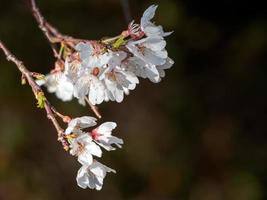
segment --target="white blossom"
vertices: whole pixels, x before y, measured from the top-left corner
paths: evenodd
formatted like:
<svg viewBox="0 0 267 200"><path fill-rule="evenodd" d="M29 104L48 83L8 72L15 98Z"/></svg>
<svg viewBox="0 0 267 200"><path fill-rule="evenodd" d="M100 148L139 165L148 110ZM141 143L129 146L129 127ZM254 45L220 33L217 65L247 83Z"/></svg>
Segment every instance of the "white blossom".
<svg viewBox="0 0 267 200"><path fill-rule="evenodd" d="M145 78L149 78L153 82L159 82L164 75L164 69L170 68L174 63L168 56L168 53L165 48L166 44L164 37L171 34L171 32L165 33L163 30L162 26L157 26L150 21L154 17L157 6L152 5L145 11L141 20L141 29L147 37L141 39L129 41L126 45L127 49L133 54L133 57L129 58L125 68L131 71L140 77Z"/></svg>
<svg viewBox="0 0 267 200"><path fill-rule="evenodd" d="M151 5L144 13L141 19L141 29L145 34L145 35L149 37L152 36L159 36L164 37L169 35L173 32L165 32L163 31L163 27L159 25L160 26L157 26L153 23L151 21L155 14L155 12L158 6L156 5Z"/></svg>
<svg viewBox="0 0 267 200"><path fill-rule="evenodd" d="M56 92L56 96L60 99L64 101L68 101L72 100L73 96L73 87L72 83L68 81L66 76L62 75L62 77L60 78Z"/></svg>
<svg viewBox="0 0 267 200"><path fill-rule="evenodd" d="M87 116L82 116L84 117L80 117L72 119L68 124L68 126L66 130L65 129L65 134L70 134L72 133L79 134L81 133L81 129L82 129L94 126L97 124L96 121L97 119L93 117Z"/></svg>
<svg viewBox="0 0 267 200"><path fill-rule="evenodd" d="M64 68L64 73L68 80L74 84L77 80L79 76L83 73L82 66L80 59L78 54L73 54L73 57L75 58L66 57Z"/></svg>
<svg viewBox="0 0 267 200"><path fill-rule="evenodd" d="M70 140L70 149L71 147L70 154L73 155L78 156L78 161L83 165L90 165L93 161L93 155L100 157L102 156L102 152L99 146L92 141L92 137L90 136L86 133L82 134L75 138Z"/></svg>
<svg viewBox="0 0 267 200"><path fill-rule="evenodd" d="M81 61L80 61L82 66L77 77L74 82L74 96L79 99L83 99L88 95L89 100L93 105L102 103L105 99L106 95L104 83L99 80L99 77L106 67L108 63L112 56L110 52L102 53L96 53L93 47L90 43L79 43L76 47L76 49L79 53Z"/></svg>
<svg viewBox="0 0 267 200"><path fill-rule="evenodd" d="M124 95L124 93L128 94L129 92L127 91L135 89L136 85L140 82L139 81L135 74L129 71L124 70L121 65L123 61L127 56L128 55L124 52L121 51L114 53L113 57L109 60L108 66L103 72L100 78L104 83L108 91L106 92L108 99L109 99L113 101L115 100L120 103L123 99Z"/></svg>
<svg viewBox="0 0 267 200"><path fill-rule="evenodd" d="M124 65L125 69L126 69L132 72L137 76L143 78L149 78L149 80L155 83L159 82L160 80L160 75L158 70L156 66L154 65L148 64L144 62L144 61L137 57L132 57L128 59L126 64Z"/></svg>
<svg viewBox="0 0 267 200"><path fill-rule="evenodd" d="M93 105L100 104L104 101L110 101L122 102L125 94L129 94L130 91L135 89L139 81L137 77L147 78L156 83L160 81L165 75L165 69L168 69L175 63L168 57L168 53L165 48L166 44L164 37L170 35L172 32L164 32L162 26L156 25L151 21L154 17L157 6L152 4L144 13L141 19L140 25L133 22L128 25L128 30L123 32L121 36L126 38L130 35L131 39L124 39L118 49L109 47L100 42L80 42L75 46L74 51L65 58L65 63L63 71L56 71L46 76L45 81L36 81L41 85L45 85L48 89L48 91L56 94L56 96L64 101L70 101L73 97L77 98L80 104L85 105L85 98L88 98Z"/></svg>
<svg viewBox="0 0 267 200"><path fill-rule="evenodd" d="M77 51L78 53L79 51L80 58L82 62L82 63L86 64L86 62L89 62L90 56L93 55L94 51L94 50L93 46L89 43L79 42L81 43L78 43L75 47L75 48Z"/></svg>
<svg viewBox="0 0 267 200"><path fill-rule="evenodd" d="M74 96L79 99L84 99L87 95L90 101L93 105L102 103L105 98L105 87L101 81L95 76L87 72L85 72L77 81L74 86Z"/></svg>
<svg viewBox="0 0 267 200"><path fill-rule="evenodd" d="M73 85L72 83L68 81L67 77L60 71L58 72L51 73L47 75L46 75L44 80L38 81L36 82L40 85L45 85L47 88L48 92L53 93L55 93L57 97L63 101L68 101L72 100L73 96Z"/></svg>
<svg viewBox="0 0 267 200"><path fill-rule="evenodd" d="M99 52L96 52L96 51L90 43L85 43L81 42L77 44L75 48L79 52L81 61L85 68L93 69L96 67L101 68L108 63L109 59L113 56L108 52L103 53Z"/></svg>
<svg viewBox="0 0 267 200"><path fill-rule="evenodd" d="M88 166L87 165L83 165L79 170L77 174L76 180L79 187L86 189L87 187L91 189L101 190L103 185L103 181L107 173L107 172L111 172L116 173L116 171L94 160L92 164Z"/></svg>
<svg viewBox="0 0 267 200"><path fill-rule="evenodd" d="M101 146L108 151L115 150L116 148L112 146L113 144L120 148L123 143L123 140L114 136L110 135L112 134L112 130L116 128L116 123L112 122L105 122L98 127L94 129L91 133L91 135L95 142Z"/></svg>
<svg viewBox="0 0 267 200"><path fill-rule="evenodd" d="M165 49L166 44L165 40L161 37L147 37L145 38L140 40L134 41L129 42L126 46L129 50L131 52L137 57L144 61L146 63L150 65L154 65L156 66L165 64L168 54L166 50Z"/></svg>

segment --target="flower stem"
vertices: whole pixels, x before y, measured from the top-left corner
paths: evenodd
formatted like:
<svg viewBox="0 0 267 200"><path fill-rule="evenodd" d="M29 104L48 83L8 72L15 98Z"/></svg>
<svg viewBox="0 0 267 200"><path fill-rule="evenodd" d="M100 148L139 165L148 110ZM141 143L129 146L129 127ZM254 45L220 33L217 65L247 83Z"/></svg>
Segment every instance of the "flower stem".
<svg viewBox="0 0 267 200"><path fill-rule="evenodd" d="M122 36L120 35L110 38L102 40L103 43L108 44L120 38Z"/></svg>
<svg viewBox="0 0 267 200"><path fill-rule="evenodd" d="M91 108L92 110L99 119L103 118L102 117L98 110L98 108L90 102L90 100L86 97L85 96L85 100Z"/></svg>

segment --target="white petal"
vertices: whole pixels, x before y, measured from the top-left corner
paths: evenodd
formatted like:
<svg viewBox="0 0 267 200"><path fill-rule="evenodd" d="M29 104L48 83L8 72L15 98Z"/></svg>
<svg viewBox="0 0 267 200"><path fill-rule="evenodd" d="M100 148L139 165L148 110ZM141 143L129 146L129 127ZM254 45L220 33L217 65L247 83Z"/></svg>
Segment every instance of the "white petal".
<svg viewBox="0 0 267 200"><path fill-rule="evenodd" d="M86 128L94 126L97 124L96 121L97 119L93 117L89 116L85 116L78 118L79 120L79 126L82 128Z"/></svg>
<svg viewBox="0 0 267 200"><path fill-rule="evenodd" d="M160 77L159 78L159 73L155 65L148 64L146 63L142 60L136 57L132 57L128 59L128 62L127 69L131 71L137 76L144 78L149 78L152 82L156 82L159 81Z"/></svg>
<svg viewBox="0 0 267 200"><path fill-rule="evenodd" d="M96 185L99 185L99 181L97 179L93 174L89 174L88 179L89 180L88 187L91 189L96 189Z"/></svg>
<svg viewBox="0 0 267 200"><path fill-rule="evenodd" d="M145 27L144 30L145 33L147 37L152 37L157 36L164 37L169 35L173 32L169 32L165 33L162 26L157 26L152 23L151 23Z"/></svg>
<svg viewBox="0 0 267 200"><path fill-rule="evenodd" d="M73 88L73 84L67 80L68 79L64 76L62 76L62 77L59 81L59 82L56 92L56 96L59 98L64 101L68 101L72 100L74 87Z"/></svg>
<svg viewBox="0 0 267 200"><path fill-rule="evenodd" d="M77 124L77 118L73 119L68 123L68 126L66 130L65 131L66 134L71 134L75 128Z"/></svg>
<svg viewBox="0 0 267 200"><path fill-rule="evenodd" d="M174 61L170 58L169 57L166 59L166 63L164 65L158 66L156 67L159 69L168 69L172 67L174 63Z"/></svg>
<svg viewBox="0 0 267 200"><path fill-rule="evenodd" d="M128 88L123 87L124 93L127 95L129 95L130 92Z"/></svg>
<svg viewBox="0 0 267 200"><path fill-rule="evenodd" d="M105 83L107 87L107 88L111 94L112 96L111 100L113 97L118 103L122 102L124 94L124 92L122 87L120 88L118 88L116 82L112 81L108 80L110 79L105 79Z"/></svg>
<svg viewBox="0 0 267 200"><path fill-rule="evenodd" d="M111 145L113 144L120 148L122 147L121 145L123 144L123 140L114 136L106 137L100 136L97 142L98 144L108 151L111 151L117 149Z"/></svg>
<svg viewBox="0 0 267 200"><path fill-rule="evenodd" d="M90 101L93 105L102 103L104 101L105 95L105 88L101 81L100 82L97 78L93 78L90 86L89 93L89 99Z"/></svg>
<svg viewBox="0 0 267 200"><path fill-rule="evenodd" d="M145 62L146 61L151 64L154 65L161 65L166 63L164 62L166 62L164 58L162 58L162 55L156 51L156 52L146 48L146 50L145 48L143 54L145 58Z"/></svg>
<svg viewBox="0 0 267 200"><path fill-rule="evenodd" d="M146 67L146 71L147 77L151 80L149 81L155 82L159 81L160 77L159 76L158 70L157 70L156 66L152 65L147 65Z"/></svg>
<svg viewBox="0 0 267 200"><path fill-rule="evenodd" d="M161 51L156 51L155 53L156 55L164 60L162 63L163 64L159 64L162 65L166 63L166 59L168 58L168 53L165 49Z"/></svg>
<svg viewBox="0 0 267 200"><path fill-rule="evenodd" d="M42 80L35 80L36 84L40 86L46 85L44 84L46 83L45 79L40 79Z"/></svg>
<svg viewBox="0 0 267 200"><path fill-rule="evenodd" d="M54 73L46 75L45 80L45 85L47 88L48 92L52 93L56 92L59 82L59 81L61 78L63 74L62 72L56 72L58 73Z"/></svg>
<svg viewBox="0 0 267 200"><path fill-rule="evenodd" d="M78 103L83 106L86 106L86 102L84 98L80 98L79 100L78 98Z"/></svg>
<svg viewBox="0 0 267 200"><path fill-rule="evenodd" d="M106 122L102 124L97 128L97 132L104 135L111 132L112 130L116 128L117 124L114 122Z"/></svg>
<svg viewBox="0 0 267 200"><path fill-rule="evenodd" d="M112 54L108 53L107 53L100 55L99 58L98 58L96 63L95 64L96 66L101 67L107 64L112 57Z"/></svg>
<svg viewBox="0 0 267 200"><path fill-rule="evenodd" d="M88 144L85 146L86 150L87 151L91 154L97 156L97 157L101 157L102 155L102 151L98 145L97 146L94 142L90 142L92 143Z"/></svg>
<svg viewBox="0 0 267 200"><path fill-rule="evenodd" d="M116 148L107 143L103 141L98 141L100 142L96 142L96 143L106 150L109 151L117 150L116 149Z"/></svg>
<svg viewBox="0 0 267 200"><path fill-rule="evenodd" d="M126 46L129 50L130 51L137 57L144 61L145 63L155 65L161 65L165 63L165 59L161 57L160 53L158 56L157 53L159 51L154 51L148 48L140 48L136 46L135 45L136 41L135 43L131 42L129 42Z"/></svg>
<svg viewBox="0 0 267 200"><path fill-rule="evenodd" d="M162 27L163 26L157 26L153 23L151 21L152 18L154 17L157 6L153 5L152 5L145 11L142 18L141 19L141 28L143 32L144 32L146 36L150 37L151 36L158 36L165 37L171 34L173 32L167 32L165 33Z"/></svg>
<svg viewBox="0 0 267 200"><path fill-rule="evenodd" d="M88 94L90 85L91 83L91 76L86 74L84 74L84 75L80 77L77 81L74 86L74 96L79 99L79 98L83 98Z"/></svg>
<svg viewBox="0 0 267 200"><path fill-rule="evenodd" d="M100 163L101 162L94 161L90 167L90 171L95 174L96 178L97 177L105 178L107 172L111 172L116 173L116 171L115 170L108 167Z"/></svg>
<svg viewBox="0 0 267 200"><path fill-rule="evenodd" d="M135 74L129 71L125 71L121 70L116 73L116 79L117 83L121 85L123 87L131 90L135 89L137 83L138 85L139 81Z"/></svg>
<svg viewBox="0 0 267 200"><path fill-rule="evenodd" d="M76 138L76 139L78 143L86 145L92 143L92 138L89 134L85 133L83 133L83 134Z"/></svg>
<svg viewBox="0 0 267 200"><path fill-rule="evenodd" d="M145 47L149 48L154 51L159 51L163 50L166 46L166 41L161 37L148 37L145 43L144 44Z"/></svg>
<svg viewBox="0 0 267 200"><path fill-rule="evenodd" d="M93 158L91 154L89 153L91 152L85 151L81 153L78 157L78 161L83 165L87 165L87 166L91 164L93 162Z"/></svg>
<svg viewBox="0 0 267 200"><path fill-rule="evenodd" d="M89 43L85 43L81 42L77 44L75 48L76 50L80 52L80 56L82 61L85 62L87 62L89 58L93 53L93 49L94 50L91 44Z"/></svg>
<svg viewBox="0 0 267 200"><path fill-rule="evenodd" d="M141 28L144 27L146 27L150 22L151 24L150 20L154 17L155 13L156 10L158 6L156 5L152 5L147 9L146 9L141 19Z"/></svg>
<svg viewBox="0 0 267 200"><path fill-rule="evenodd" d="M109 143L111 144L115 144L117 147L122 148L121 144L122 145L124 143L123 140L117 137L113 136L112 135L109 139Z"/></svg>
<svg viewBox="0 0 267 200"><path fill-rule="evenodd" d="M82 166L79 170L77 174L76 180L79 187L80 187L84 189L86 189L86 188L89 183L88 175L87 171L87 167L86 166Z"/></svg>

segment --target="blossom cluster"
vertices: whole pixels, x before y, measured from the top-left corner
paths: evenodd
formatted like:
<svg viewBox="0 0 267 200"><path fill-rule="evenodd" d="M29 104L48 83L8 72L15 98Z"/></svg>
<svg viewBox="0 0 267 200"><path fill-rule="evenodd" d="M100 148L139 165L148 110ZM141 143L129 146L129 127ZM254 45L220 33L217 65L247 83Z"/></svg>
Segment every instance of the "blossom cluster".
<svg viewBox="0 0 267 200"><path fill-rule="evenodd" d="M143 14L140 24L130 23L127 30L122 32L120 36L113 40L109 41L93 41L95 42L85 41L79 42L71 52L65 58L64 64L61 63L62 66L57 67L47 76L44 83L50 92L55 93L57 97L64 101L69 101L76 97L82 103L84 103L84 99L88 98L93 105L100 104L104 101L109 101L123 102L124 94L128 95L130 90L134 90L139 82L138 77L142 78L146 78L155 83L159 82L165 75L165 70L171 67L174 63L172 59L168 57L168 54L165 48L166 44L165 37L171 34L171 32L164 32L162 26L158 26L150 21L154 17L157 6L152 5Z"/></svg>
<svg viewBox="0 0 267 200"><path fill-rule="evenodd" d="M81 40L77 40L71 45L61 44L60 57L57 61L53 70L42 80L37 80L37 84L46 86L49 92L55 93L57 97L63 101L70 101L75 98L82 104L88 103L94 106L105 101L111 101L122 102L125 95L129 94L131 90L134 90L139 82L139 78L148 79L153 82L158 84L165 75L165 70L170 68L175 63L168 55L166 48L166 44L165 37L173 32L164 32L163 28L151 21L155 14L157 6L152 4L144 13L139 24L131 22L126 30L116 37L97 41ZM114 172L116 171L98 162L94 157L102 157L102 151L100 147L108 151L114 150L123 144L123 140L111 135L112 130L117 126L115 122L107 122L90 131L85 130L96 125L96 119L88 116L78 118L67 119L68 126L64 133L70 154L77 157L78 161L82 166L78 172L76 180L78 185L82 188L89 188L99 190L102 188L103 180L108 172Z"/></svg>
<svg viewBox="0 0 267 200"><path fill-rule="evenodd" d="M102 164L93 158L93 156L100 157L102 156L102 152L101 147L108 151L115 150L117 145L120 149L123 142L123 140L112 135L112 130L116 128L116 123L112 122L106 122L102 124L98 127L90 131L84 131L88 128L96 125L96 118L88 116L84 116L79 118L69 119L67 128L65 131L65 136L69 143L70 151L69 151L71 155L76 156L78 161L82 166L78 172L76 180L78 185L82 188L89 188L99 190L102 188L103 182L107 172L111 172L116 173L116 171Z"/></svg>

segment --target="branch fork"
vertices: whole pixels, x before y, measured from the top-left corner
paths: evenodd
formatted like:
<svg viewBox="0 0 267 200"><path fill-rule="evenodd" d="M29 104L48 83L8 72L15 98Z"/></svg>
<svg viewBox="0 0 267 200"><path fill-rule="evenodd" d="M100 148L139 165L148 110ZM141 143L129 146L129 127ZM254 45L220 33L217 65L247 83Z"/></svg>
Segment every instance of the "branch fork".
<svg viewBox="0 0 267 200"><path fill-rule="evenodd" d="M50 103L45 96L43 91L40 86L36 83L35 79L43 79L45 75L38 73L29 71L27 67L13 54L10 51L4 44L1 40L0 43L0 49L4 52L7 61L13 62L21 73L21 82L24 86L27 82L31 88L34 95L37 100L37 107L46 109L47 118L51 121L57 132L58 136L58 140L66 151L69 149L69 145L64 135L64 129L60 126L58 120L57 122L56 116L61 118L64 123L68 123L71 118L63 115L56 111L54 107ZM77 43L82 42L80 41L90 42L96 45L97 41L92 41L80 39L76 39L72 37L65 35L61 34L57 29L47 22L40 12L34 0L30 0L31 8L32 13L37 22L39 27L44 34L50 44L52 50L57 61L56 63L60 62L64 63L62 59L62 46L73 49ZM90 102L88 98L85 98L86 101L92 110L98 118L101 118L101 114L99 112L97 107ZM60 44L61 49L57 50L57 45L55 44Z"/></svg>

